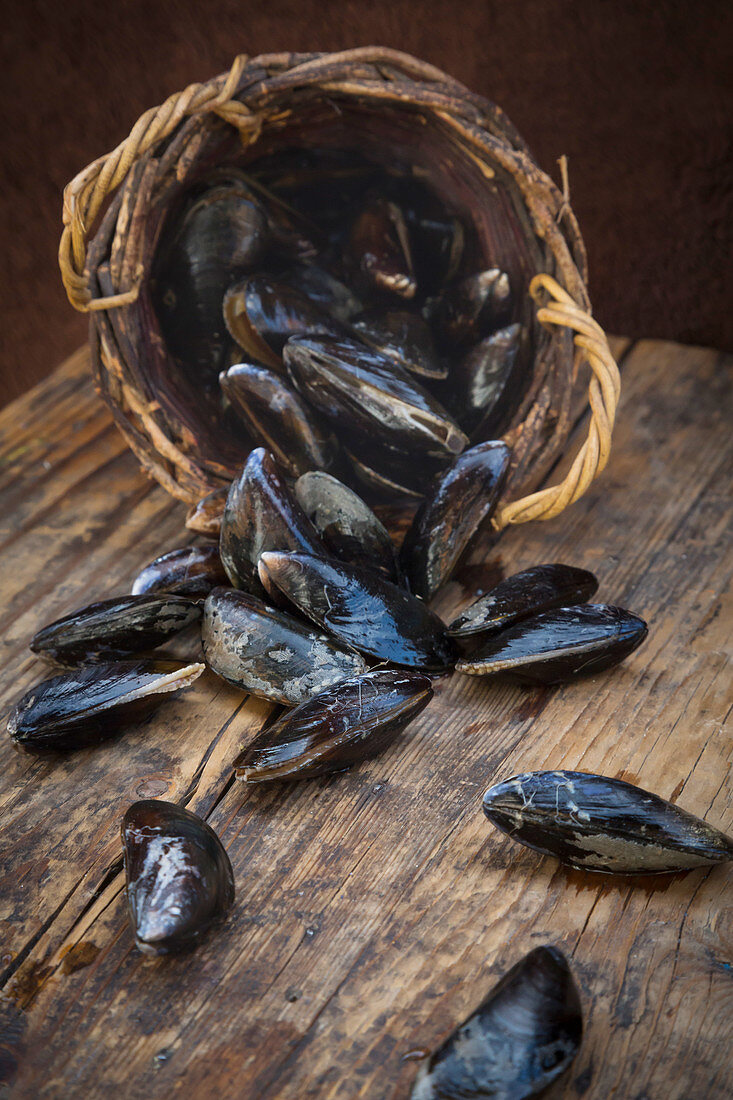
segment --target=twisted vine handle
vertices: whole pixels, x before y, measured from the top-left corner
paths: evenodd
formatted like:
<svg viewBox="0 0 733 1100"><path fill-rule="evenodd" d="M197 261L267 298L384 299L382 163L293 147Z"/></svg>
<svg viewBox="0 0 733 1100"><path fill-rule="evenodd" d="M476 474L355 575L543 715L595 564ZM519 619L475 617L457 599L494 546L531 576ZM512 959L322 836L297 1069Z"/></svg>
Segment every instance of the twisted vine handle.
<svg viewBox="0 0 733 1100"><path fill-rule="evenodd" d="M171 133L185 117L213 112L237 128L247 144L258 136L261 119L243 104L232 98L248 60L247 55L238 55L229 72L204 84L195 83L172 95L160 106L151 108L142 115L128 136L114 150L91 163L64 188L63 217L64 226L59 249L59 264L64 285L71 305L83 313L132 304L139 294L139 284L120 294L92 299L88 276L85 271L87 238L105 200L123 181L131 168L146 152Z"/></svg>
<svg viewBox="0 0 733 1100"><path fill-rule="evenodd" d="M574 343L593 371L588 393L591 415L588 435L565 478L561 482L503 506L498 510L493 522L497 529L534 520L547 520L555 517L582 495L606 465L610 452L611 438L620 391L620 374L603 329L550 275L542 273L535 276L530 283L529 292L538 305L537 320L546 327L553 325L567 327L575 330ZM551 300L545 305L540 304L547 293Z"/></svg>

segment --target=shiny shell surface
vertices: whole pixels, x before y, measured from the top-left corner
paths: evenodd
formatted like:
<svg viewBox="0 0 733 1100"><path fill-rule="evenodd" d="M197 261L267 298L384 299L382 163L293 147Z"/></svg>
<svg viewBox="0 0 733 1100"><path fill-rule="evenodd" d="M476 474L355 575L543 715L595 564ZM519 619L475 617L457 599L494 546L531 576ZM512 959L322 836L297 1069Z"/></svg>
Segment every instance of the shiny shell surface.
<svg viewBox="0 0 733 1100"><path fill-rule="evenodd" d="M312 471L302 475L295 484L295 495L304 511L311 521L331 554L345 562L378 570L390 580L398 583L396 550L389 533L367 504L354 491L334 477L321 471Z"/></svg>
<svg viewBox="0 0 733 1100"><path fill-rule="evenodd" d="M234 901L234 877L229 857L215 832L197 815L173 803L154 800L141 800L130 806L124 816L121 829L124 854L128 916L137 946L144 954L159 956L193 949L213 924L224 916Z"/></svg>
<svg viewBox="0 0 733 1100"><path fill-rule="evenodd" d="M241 474L231 484L221 525L220 542L220 556L228 577L234 586L259 595L262 591L257 572L257 565L260 554L267 550L299 551L310 554L327 556L327 551L312 524L299 505L274 457L262 447L251 452Z"/></svg>
<svg viewBox="0 0 733 1100"><path fill-rule="evenodd" d="M358 653L341 645L333 638L317 632L301 620L270 607L251 595L229 589L215 589L208 598L205 605L202 633L203 650L206 662L219 676L243 690L288 706L296 706L339 681L366 671L366 662Z"/></svg>
<svg viewBox="0 0 733 1100"><path fill-rule="evenodd" d="M184 547L170 551L153 560L137 575L132 586L132 595L172 593L192 599L204 599L213 588L227 583L227 577L220 560L218 547L208 545Z"/></svg>
<svg viewBox="0 0 733 1100"><path fill-rule="evenodd" d="M428 600L448 579L464 551L482 523L490 518L498 502L509 467L510 452L504 441L490 441L473 447L458 457L437 480L415 515L406 535L400 553L400 564L411 591Z"/></svg>
<svg viewBox="0 0 733 1100"><path fill-rule="evenodd" d="M453 348L475 343L505 320L511 307L511 291L508 275L495 268L482 271L455 281L442 292L432 310L432 319L438 334L446 347Z"/></svg>
<svg viewBox="0 0 733 1100"><path fill-rule="evenodd" d="M193 683L206 667L200 663L186 664L177 660L140 658L135 660L88 665L42 681L29 690L16 705L8 721L8 731L15 742L31 750L53 749L68 750L111 738L124 724L130 724L154 710L170 696Z"/></svg>
<svg viewBox="0 0 733 1100"><path fill-rule="evenodd" d="M512 324L491 334L473 347L452 366L450 377L450 397L447 403L460 424L471 437L480 435L489 418L503 397L513 372L520 346L521 328L520 324Z"/></svg>
<svg viewBox="0 0 733 1100"><path fill-rule="evenodd" d="M433 694L430 678L417 672L377 670L347 680L321 693L295 709L259 735L235 761L236 776L248 782L266 782L274 780L307 778L347 768L382 751L427 706Z"/></svg>
<svg viewBox="0 0 733 1100"><path fill-rule="evenodd" d="M157 258L153 278L153 299L167 345L171 352L199 376L216 375L222 369L228 343L222 312L224 297L228 287L261 259L267 240L266 218L260 204L239 180L230 180L210 187L202 194L188 200L175 226L167 230Z"/></svg>
<svg viewBox="0 0 733 1100"><path fill-rule="evenodd" d="M266 274L257 274L228 289L224 302L224 317L229 332L236 342L252 357L271 367L282 369L281 356L283 346L290 337L310 332L331 333L339 324L305 295L281 280Z"/></svg>
<svg viewBox="0 0 733 1100"><path fill-rule="evenodd" d="M73 665L87 660L100 658L111 659L155 648L201 618L201 608L187 597L163 593L122 596L94 603L78 610L44 627L34 635L29 647L33 652L62 664Z"/></svg>
<svg viewBox="0 0 733 1100"><path fill-rule="evenodd" d="M284 348L284 360L298 390L351 440L354 434L373 442L395 447L419 458L421 454L445 457L460 453L468 443L467 437L447 412L417 381L391 361L356 341L344 337L294 337Z"/></svg>
<svg viewBox="0 0 733 1100"><path fill-rule="evenodd" d="M449 633L457 638L494 633L518 621L555 608L585 603L598 589L598 579L589 571L560 563L549 563L532 567L505 579L462 612L448 627Z"/></svg>
<svg viewBox="0 0 733 1100"><path fill-rule="evenodd" d="M423 602L371 570L337 561L314 558L301 554L265 553L260 557L260 570L299 610L343 642L369 656L397 665L429 671L444 671L453 666L455 652L442 621L427 608Z"/></svg>
<svg viewBox="0 0 733 1100"><path fill-rule="evenodd" d="M419 313L405 310L373 310L354 319L352 323L360 340L411 374L432 379L445 379L449 368L441 361L434 343L430 327Z"/></svg>
<svg viewBox="0 0 733 1100"><path fill-rule="evenodd" d="M579 1049L584 1029L579 994L565 957L554 946L537 947L511 968L474 1013L446 1041L419 1071L411 1095L411 1100L521 1100L539 1095L570 1066Z"/></svg>
<svg viewBox="0 0 733 1100"><path fill-rule="evenodd" d="M267 447L288 474L295 477L312 469L326 469L333 465L338 451L338 444L333 434L322 425L318 416L307 403L282 376L268 369L250 364L241 363L231 367L220 376L220 383L235 412L245 425L255 443Z"/></svg>
<svg viewBox="0 0 733 1100"><path fill-rule="evenodd" d="M614 874L649 874L678 871L733 860L733 839L691 814L654 794L621 780L582 772L556 771L519 774L489 788L483 797L483 810L489 821L519 843L579 869Z"/></svg>
<svg viewBox="0 0 733 1100"><path fill-rule="evenodd" d="M642 643L649 630L643 620L626 609L604 604L590 604L562 608L545 612L511 626L487 640L477 652L459 661L456 667L458 671L473 675L510 674L531 683L560 683L582 675L598 672L618 664Z"/></svg>

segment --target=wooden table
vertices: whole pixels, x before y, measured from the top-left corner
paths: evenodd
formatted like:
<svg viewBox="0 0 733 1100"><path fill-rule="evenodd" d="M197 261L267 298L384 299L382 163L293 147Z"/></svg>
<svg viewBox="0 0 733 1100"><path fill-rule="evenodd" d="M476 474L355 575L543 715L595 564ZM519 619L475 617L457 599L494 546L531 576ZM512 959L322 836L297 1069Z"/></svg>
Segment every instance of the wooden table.
<svg viewBox="0 0 733 1100"><path fill-rule="evenodd" d="M618 669L560 689L527 688L455 675L438 681L435 701L386 754L338 777L254 792L232 781L231 760L271 713L267 704L239 693L208 673L149 722L105 745L48 761L17 752L3 736L0 799L3 829L2 964L5 974L0 1060L14 1097L233 1098L244 1100L406 1097L420 1056L467 1016L508 967L537 944L556 943L571 960L585 1006L586 1038L573 1068L548 1096L602 1100L712 1100L733 1094L733 868L630 881L568 871L508 840L487 824L479 805L487 785L524 769L571 768L618 776L650 788L722 828L733 829L733 745L724 725L730 705L728 586L731 570L728 496L733 440L725 387L731 361L713 351L662 343L621 341L623 391L611 465L584 499L555 521L512 529L487 554L486 543L442 594L437 609L449 615L491 579L543 561L562 560L592 569L600 579L599 599L628 606L652 624L647 643ZM0 683L5 708L47 670L25 647L38 626L90 600L125 591L143 562L185 541L183 508L143 475L93 393L82 351L42 385L1 413L0 519L3 632ZM152 961L134 949L124 907L118 823L130 801L151 796L181 801L211 822L230 852L237 881L237 902L228 923L192 956Z"/></svg>

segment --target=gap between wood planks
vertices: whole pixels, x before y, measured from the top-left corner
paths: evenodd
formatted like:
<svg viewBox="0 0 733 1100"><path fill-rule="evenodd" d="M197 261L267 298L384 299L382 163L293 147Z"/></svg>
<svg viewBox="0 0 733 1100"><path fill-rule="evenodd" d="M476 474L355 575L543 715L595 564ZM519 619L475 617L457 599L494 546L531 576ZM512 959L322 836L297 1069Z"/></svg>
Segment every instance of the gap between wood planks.
<svg viewBox="0 0 733 1100"><path fill-rule="evenodd" d="M42 968L43 973L31 986L28 997L18 999L17 1004L25 1010L30 1007L47 982L56 974L66 954L81 941L89 928L119 895L125 887L121 856L117 856L98 871L99 879L89 899L74 919L59 946ZM7 968L0 975L0 988L13 996L13 979L41 940L61 917L66 906L82 885L91 868L83 872L55 910L17 953ZM250 697L245 694L233 712L221 726L204 751L185 792L175 801L186 807L195 796L201 776L217 744ZM574 450L590 416L585 397L579 397L577 410L568 436L568 451ZM112 531L119 516L136 507L154 488L148 484L143 490L124 498L106 522L103 532ZM613 341L621 371L638 342L618 338ZM201 816L207 821L234 785L233 773L226 779L209 807ZM30 407L35 403L42 404L44 383L21 400ZM551 482L566 455L558 457L542 483ZM76 371L85 356L84 348L69 361ZM98 474L100 467L85 473L80 484ZM263 726L271 721L278 708L272 707L263 721ZM79 450L83 450L92 440L87 440L62 461L67 461ZM124 448L109 460L108 465L127 452ZM319 1010L320 1015L333 997L333 992ZM492 540L492 548L503 537L501 533ZM76 561L69 562L67 573L73 571ZM510 755L515 746L508 746L505 756ZM550 694L545 692L542 701L543 707ZM336 892L336 897L345 885L343 881ZM442 838L437 850L444 845L446 838ZM69 363L61 369L68 374ZM76 393L76 386L72 379L72 390ZM14 608L13 619L19 612Z"/></svg>

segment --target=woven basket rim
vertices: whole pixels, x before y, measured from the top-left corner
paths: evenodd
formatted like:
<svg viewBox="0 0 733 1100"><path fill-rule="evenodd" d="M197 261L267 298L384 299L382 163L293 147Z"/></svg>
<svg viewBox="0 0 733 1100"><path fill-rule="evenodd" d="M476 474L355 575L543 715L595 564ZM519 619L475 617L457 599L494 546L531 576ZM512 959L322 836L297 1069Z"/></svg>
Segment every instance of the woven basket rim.
<svg viewBox="0 0 733 1100"><path fill-rule="evenodd" d="M512 179L522 197L534 233L552 258L554 272L539 272L528 288L539 308L536 317L556 347L565 347L565 378L550 379L522 420L505 435L518 454L522 437L536 439L555 416L554 438L531 454L516 483L537 483L559 454L569 428L570 389L583 361L591 367L589 434L564 481L523 499L501 503L494 525L553 517L580 496L606 464L619 390L618 371L602 329L590 316L585 248L567 196L534 162L522 139L501 110L430 64L386 47L365 47L334 54L275 54L236 58L230 70L203 84L194 84L144 114L118 148L93 162L73 179L64 192L64 227L59 254L62 277L72 306L90 314L92 350L98 385L113 410L116 421L144 466L172 493L190 502L214 486L189 455L194 440L173 440L155 404L140 388L130 370L130 350L119 337L120 317L137 301L144 272L136 265L132 244L145 203L146 170L155 162L183 175L192 155L186 144L204 143L216 119L236 128L244 145L252 144L288 101L310 92L420 111L449 134L456 147L489 178L499 169ZM116 245L118 261L106 291L99 282L102 261ZM90 244L90 237L109 198L116 193ZM552 384L557 388L559 410L550 408Z"/></svg>

